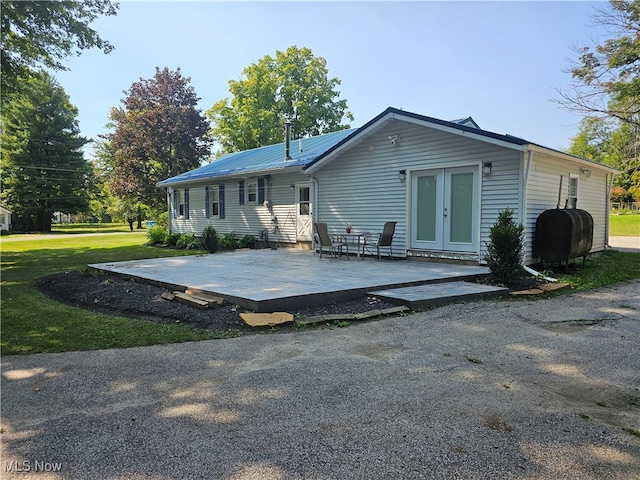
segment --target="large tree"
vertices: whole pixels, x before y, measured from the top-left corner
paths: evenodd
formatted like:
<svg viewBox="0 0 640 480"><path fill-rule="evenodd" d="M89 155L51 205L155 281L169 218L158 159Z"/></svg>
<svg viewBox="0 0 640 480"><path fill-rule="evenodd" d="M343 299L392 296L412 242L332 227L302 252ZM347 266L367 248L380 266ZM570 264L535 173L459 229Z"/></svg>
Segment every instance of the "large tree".
<svg viewBox="0 0 640 480"><path fill-rule="evenodd" d="M3 0L1 4L1 31L0 35L2 79L1 83L2 95L16 91L20 83L33 74L33 69L44 67L54 70L67 70L60 60L95 46L108 54L114 47L108 42L104 40L88 25L101 15L111 16L117 14L118 4L107 0L55 1L7 1Z"/></svg>
<svg viewBox="0 0 640 480"><path fill-rule="evenodd" d="M291 46L285 52L277 51L274 58L268 55L244 69L242 79L229 81L229 88L232 98L219 100L206 113L213 125L211 133L213 139L221 145L224 152L240 151L283 141L283 126L286 121L292 122L294 135L298 137L311 136L350 128L343 120L353 120L352 114L348 112L346 100L339 100L340 92L335 89L341 82L337 77L329 78L325 58L315 57L310 49Z"/></svg>
<svg viewBox="0 0 640 480"><path fill-rule="evenodd" d="M640 200L640 127L634 123L622 122L612 119L606 119L589 116L582 120L579 133L572 140L569 153L612 166L621 172L615 177L615 185Z"/></svg>
<svg viewBox="0 0 640 480"><path fill-rule="evenodd" d="M640 125L640 0L610 0L609 6L597 6L593 18L595 26L604 28L611 38L599 44L576 48L576 57L569 69L574 83L566 90L559 90L561 97L558 102L566 108L577 112L615 118L625 123Z"/></svg>
<svg viewBox="0 0 640 480"><path fill-rule="evenodd" d="M155 186L160 181L200 166L210 156L210 141L207 136L210 126L197 107L199 99L190 83L190 78L182 76L179 68L175 71L157 68L153 78L135 82L126 94L121 107L111 109L110 118L115 128L113 133L106 135L111 144L115 162L112 192L127 201L142 202L148 206L161 209L165 207L165 194Z"/></svg>
<svg viewBox="0 0 640 480"><path fill-rule="evenodd" d="M2 110L2 160L2 191L0 195L3 203L8 204L18 218L16 225L18 229L27 230L50 231L53 212L78 213L88 207L88 189L91 177L90 168L83 155L82 147L89 141L79 135L76 107L72 105L63 88L48 74L40 73L27 80L21 87L21 93L11 95Z"/></svg>

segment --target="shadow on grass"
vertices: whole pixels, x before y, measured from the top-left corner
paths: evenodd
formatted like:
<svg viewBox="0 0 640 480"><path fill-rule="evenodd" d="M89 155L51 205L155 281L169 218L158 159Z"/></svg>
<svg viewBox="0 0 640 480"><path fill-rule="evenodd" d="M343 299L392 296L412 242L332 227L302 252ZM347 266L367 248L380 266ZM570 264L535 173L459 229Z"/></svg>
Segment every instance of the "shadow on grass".
<svg viewBox="0 0 640 480"><path fill-rule="evenodd" d="M201 251L167 250L141 245L120 245L96 247L98 240L93 239L84 246L71 245L66 247L27 249L14 244L3 250L2 261L2 340L0 350L3 355L27 353L98 349L168 343L214 338L213 334L178 325L160 325L153 322L112 316L67 306L50 299L37 290L32 284L39 278L61 272L85 269L88 264L197 254Z"/></svg>

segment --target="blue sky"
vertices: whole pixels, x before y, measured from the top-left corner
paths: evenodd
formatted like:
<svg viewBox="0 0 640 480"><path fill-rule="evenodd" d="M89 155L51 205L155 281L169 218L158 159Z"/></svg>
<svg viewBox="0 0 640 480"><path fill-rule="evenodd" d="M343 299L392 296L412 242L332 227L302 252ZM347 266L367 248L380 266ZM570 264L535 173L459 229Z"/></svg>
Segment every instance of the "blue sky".
<svg viewBox="0 0 640 480"><path fill-rule="evenodd" d="M482 128L499 133L509 133L552 148L566 148L577 131L581 117L563 109L551 100L559 97L556 88L567 88L572 80L566 70L575 55L573 47L603 40L590 18L599 2L362 2L231 2L121 1L118 16L100 18L91 25L116 48L107 56L94 48L66 61L69 71L54 74L78 108L81 133L89 138L105 132L110 107L118 106L133 82L153 77L156 67L181 68L182 75L190 77L203 111L229 95L228 80L241 78L242 70L263 57L293 46L310 48L315 56L326 58L329 75L342 81L338 88L356 119L350 125L359 127L390 106L446 120L472 116Z"/></svg>

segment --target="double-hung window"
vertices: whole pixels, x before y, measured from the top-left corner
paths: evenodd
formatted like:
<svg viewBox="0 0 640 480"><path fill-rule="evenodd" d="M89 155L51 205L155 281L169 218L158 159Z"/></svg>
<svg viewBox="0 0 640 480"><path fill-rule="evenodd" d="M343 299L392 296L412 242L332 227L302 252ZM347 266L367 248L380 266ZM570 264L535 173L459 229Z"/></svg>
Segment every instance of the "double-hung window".
<svg viewBox="0 0 640 480"><path fill-rule="evenodd" d="M247 182L247 203L252 204L253 204L257 203L258 195L258 189L257 180L253 179Z"/></svg>
<svg viewBox="0 0 640 480"><path fill-rule="evenodd" d="M578 190L578 176L571 175L569 179L568 197L567 204L567 208L577 208Z"/></svg>
<svg viewBox="0 0 640 480"><path fill-rule="evenodd" d="M266 186L265 178L262 177L258 178L246 180L240 180L238 185L239 189L239 205L252 204L260 204L264 203Z"/></svg>
<svg viewBox="0 0 640 480"><path fill-rule="evenodd" d="M225 218L224 211L224 184L219 185L205 186L205 210L206 218L216 217L221 219Z"/></svg>
<svg viewBox="0 0 640 480"><path fill-rule="evenodd" d="M189 219L189 188L182 189L184 190L178 189L173 190L173 218L180 218L184 217L185 219Z"/></svg>

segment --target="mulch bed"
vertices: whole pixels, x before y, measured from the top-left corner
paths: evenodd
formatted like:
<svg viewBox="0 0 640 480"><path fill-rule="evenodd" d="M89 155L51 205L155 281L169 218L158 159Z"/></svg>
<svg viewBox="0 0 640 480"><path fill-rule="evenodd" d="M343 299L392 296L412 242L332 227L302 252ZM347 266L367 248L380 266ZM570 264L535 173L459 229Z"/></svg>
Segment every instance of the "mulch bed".
<svg viewBox="0 0 640 480"><path fill-rule="evenodd" d="M58 302L92 311L157 322L163 324L181 324L194 328L204 329L218 333L236 330L243 332L251 332L257 329L247 326L238 315L246 310L229 304L205 309L201 309L175 301L169 301L160 297L171 290L137 281L123 276L88 270L84 272L73 271L60 273L38 279L34 285L46 295ZM366 296L352 300L302 309L291 313L305 317L343 313L360 313L372 310L389 308L394 306L373 297Z"/></svg>

